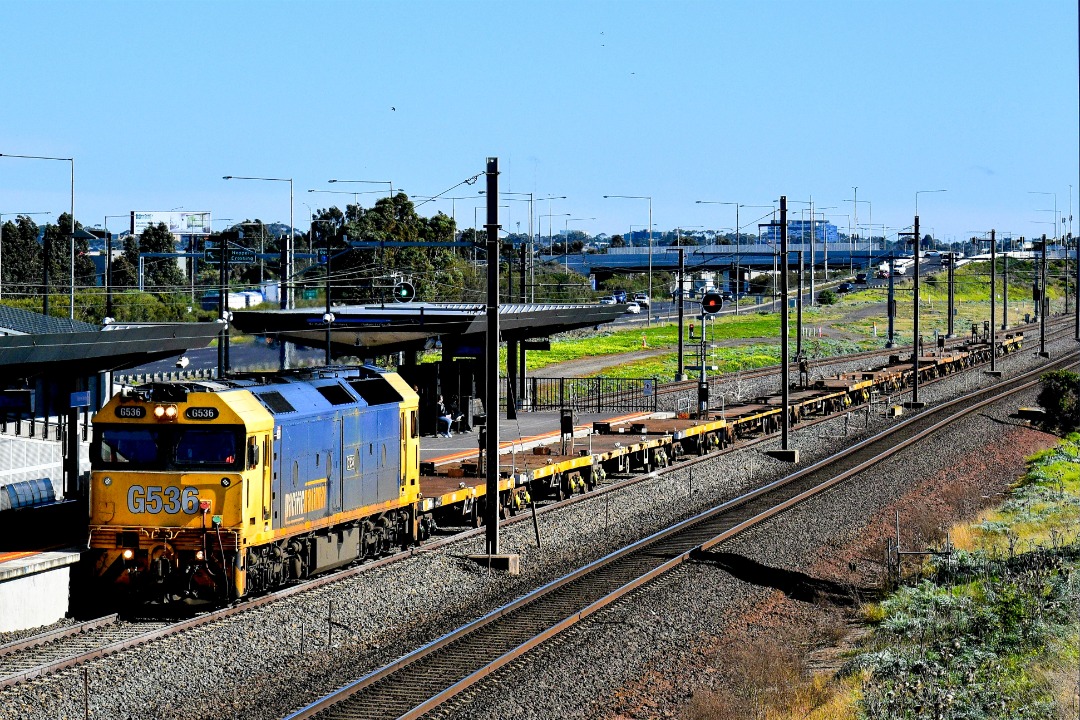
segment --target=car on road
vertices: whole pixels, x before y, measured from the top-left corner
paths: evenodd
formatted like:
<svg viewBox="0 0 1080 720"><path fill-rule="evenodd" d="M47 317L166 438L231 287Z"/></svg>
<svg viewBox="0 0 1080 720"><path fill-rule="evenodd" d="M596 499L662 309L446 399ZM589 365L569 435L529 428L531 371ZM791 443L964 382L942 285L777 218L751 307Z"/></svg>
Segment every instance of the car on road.
<svg viewBox="0 0 1080 720"><path fill-rule="evenodd" d="M889 271L884 269L879 269L876 273L876 277L880 279L887 279L890 275Z"/></svg>
<svg viewBox="0 0 1080 720"><path fill-rule="evenodd" d="M643 292L637 292L634 297L634 302L636 302L640 305L648 308L651 304L649 296Z"/></svg>
<svg viewBox="0 0 1080 720"><path fill-rule="evenodd" d="M632 301L627 304L625 313L629 314L639 314L641 311L641 307L636 301Z"/></svg>
<svg viewBox="0 0 1080 720"><path fill-rule="evenodd" d="M858 284L866 284L868 279L867 273L858 273L855 278L855 282Z"/></svg>
<svg viewBox="0 0 1080 720"><path fill-rule="evenodd" d="M734 295L730 290L722 291L721 296L724 302L725 303L734 302Z"/></svg>
<svg viewBox="0 0 1080 720"><path fill-rule="evenodd" d="M854 284L847 282L843 282L845 283L840 283L837 287L837 293L846 293L855 290Z"/></svg>
<svg viewBox="0 0 1080 720"><path fill-rule="evenodd" d="M617 303L625 303L627 300L627 294L625 290L614 290L613 295Z"/></svg>
<svg viewBox="0 0 1080 720"><path fill-rule="evenodd" d="M605 296L600 298L599 304L609 305L616 304L616 298L613 296Z"/></svg>

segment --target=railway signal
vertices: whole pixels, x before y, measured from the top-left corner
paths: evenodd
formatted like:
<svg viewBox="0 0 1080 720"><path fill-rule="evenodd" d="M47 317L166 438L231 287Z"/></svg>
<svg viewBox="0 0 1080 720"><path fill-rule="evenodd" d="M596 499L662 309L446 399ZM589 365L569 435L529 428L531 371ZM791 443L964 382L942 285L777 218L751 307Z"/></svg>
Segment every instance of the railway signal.
<svg viewBox="0 0 1080 720"><path fill-rule="evenodd" d="M719 312L723 307L723 299L721 294L716 292L706 292L702 298L702 308L703 312L711 314Z"/></svg>
<svg viewBox="0 0 1080 720"><path fill-rule="evenodd" d="M396 284L393 292L395 302L411 302L415 297L415 287L409 282L403 281Z"/></svg>

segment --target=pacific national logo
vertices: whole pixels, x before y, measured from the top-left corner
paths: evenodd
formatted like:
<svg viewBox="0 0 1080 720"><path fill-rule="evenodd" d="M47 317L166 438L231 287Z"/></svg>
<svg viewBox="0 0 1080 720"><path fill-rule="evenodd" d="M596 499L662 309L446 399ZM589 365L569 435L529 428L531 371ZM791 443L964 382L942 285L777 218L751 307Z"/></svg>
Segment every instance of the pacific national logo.
<svg viewBox="0 0 1080 720"><path fill-rule="evenodd" d="M284 499L285 507L284 514L286 523L300 520L309 513L327 508L327 488L325 482L286 494Z"/></svg>

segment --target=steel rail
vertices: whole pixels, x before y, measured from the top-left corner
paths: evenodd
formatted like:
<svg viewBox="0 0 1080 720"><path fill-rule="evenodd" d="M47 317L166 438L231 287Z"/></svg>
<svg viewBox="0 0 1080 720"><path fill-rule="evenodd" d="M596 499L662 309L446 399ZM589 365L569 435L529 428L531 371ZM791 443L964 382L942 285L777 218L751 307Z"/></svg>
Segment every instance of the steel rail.
<svg viewBox="0 0 1080 720"><path fill-rule="evenodd" d="M307 592L372 570L483 533L483 527L458 533L372 561L310 580L195 617L150 630L137 632L130 637L106 644L95 649L0 677L0 688L82 664L86 662L221 620L267 605L297 594ZM544 513L627 487L650 477L680 470L712 459L719 455L768 441L773 435L767 434L747 441L742 441L725 450L685 460L660 470L619 481L599 490L571 497L563 501L552 503L538 511ZM54 635L53 641L72 636L91 628L80 631L62 629L39 636ZM896 430L908 422L923 417L928 413L965 400L961 399L924 412L892 428ZM805 427L837 417L842 413L805 420L798 427ZM746 501L776 485L770 484L730 502ZM504 522L511 523L528 521L529 517L523 514ZM657 538L655 534L638 542L653 541ZM552 590L550 584L533 592ZM849 453L860 447L861 443L849 448ZM13 642L11 652L20 652ZM30 643L36 638L29 638L21 643ZM627 553L636 543L622 550ZM797 472L791 479L802 476ZM933 381L944 379L952 376L944 376ZM1045 366L1037 371L1045 373ZM7 647L0 649L0 656ZM731 507L729 503L719 507ZM107 620L103 618L89 623ZM801 472L812 470L816 465ZM437 641L424 648L432 647Z"/></svg>
<svg viewBox="0 0 1080 720"><path fill-rule="evenodd" d="M897 355L898 351L911 350L906 346L896 348L883 348L814 359L814 367L819 369L825 367L857 361L876 358L886 358L891 355ZM669 395L683 392L696 391L698 384L697 380L663 382L655 391L657 395ZM739 379L752 380L779 374L781 366L777 364L758 368L739 373ZM1057 316L1048 323L1048 327L1072 329L1072 316ZM947 349L963 346L968 341L960 337L946 342ZM1017 326L1001 332L1005 333L1022 331L1030 326L1026 324ZM795 363L790 364L794 369Z"/></svg>
<svg viewBox="0 0 1080 720"><path fill-rule="evenodd" d="M923 412L853 446L838 458L824 460L623 548L491 612L287 716L287 720L300 720L313 717L338 718L418 717L562 631L696 555L872 467L971 412L1038 384L1038 376L1052 368L1076 364L1077 351L1059 360ZM783 490L787 497L774 497Z"/></svg>
<svg viewBox="0 0 1080 720"><path fill-rule="evenodd" d="M0 646L0 658L41 645L53 642L60 639L77 635L115 623L119 616L114 613L109 615L35 635Z"/></svg>

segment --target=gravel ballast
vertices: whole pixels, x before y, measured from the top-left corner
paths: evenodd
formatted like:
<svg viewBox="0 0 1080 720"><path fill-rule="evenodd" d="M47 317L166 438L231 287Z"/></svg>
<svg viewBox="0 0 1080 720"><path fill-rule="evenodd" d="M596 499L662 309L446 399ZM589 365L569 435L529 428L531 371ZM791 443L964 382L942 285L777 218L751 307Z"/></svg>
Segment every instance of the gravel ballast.
<svg viewBox="0 0 1080 720"><path fill-rule="evenodd" d="M693 468L682 468L539 515L543 547L537 550L529 517L502 528L503 551L520 553L522 574L514 579L478 568L464 557L483 550L482 534L433 550L421 550L403 560L224 621L88 664L85 688L82 670L66 671L0 692L0 717L51 719L83 716L84 689L88 691L91 718L277 718L331 690L532 589L643 536L787 472L790 467L761 454L779 443L772 441L745 450L721 455ZM661 667L661 675L693 664L697 642L724 633L737 610L766 599L772 590L740 581L707 562L681 568L501 671L494 682L485 682L438 712L448 717L597 717L618 705L614 692ZM981 423L940 447L922 447L917 457L877 474L840 506L815 507L813 502L734 543L730 550L770 567L801 568L814 559L816 552L859 528L869 513L901 492L903 477L944 468L956 454L995 438L981 426L1004 427L980 415L972 423ZM819 460L892 421L863 411L792 431L793 446L801 449L803 465ZM929 403L990 382L978 368L920 388L920 399ZM1027 350L998 360L1009 375L1043 362ZM1074 342L1061 341L1050 352L1061 353ZM775 391L775 380L750 393Z"/></svg>

